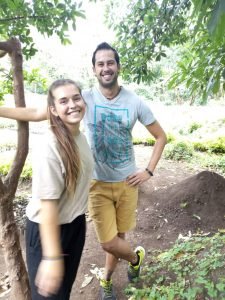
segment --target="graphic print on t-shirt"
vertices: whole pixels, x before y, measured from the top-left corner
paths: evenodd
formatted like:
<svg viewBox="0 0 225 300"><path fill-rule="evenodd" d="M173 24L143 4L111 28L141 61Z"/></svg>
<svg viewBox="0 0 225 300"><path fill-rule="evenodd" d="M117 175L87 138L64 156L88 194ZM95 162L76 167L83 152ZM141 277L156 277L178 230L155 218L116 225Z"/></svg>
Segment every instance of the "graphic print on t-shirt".
<svg viewBox="0 0 225 300"><path fill-rule="evenodd" d="M102 163L106 163L109 167L113 168L120 164L120 166L127 163L131 159L132 149L132 144L130 136L130 128L129 113L128 109L114 109L109 107L101 106L96 105L94 112L94 124L89 124L89 130L91 130L92 137L92 141L94 141L94 145L92 145L95 160Z"/></svg>

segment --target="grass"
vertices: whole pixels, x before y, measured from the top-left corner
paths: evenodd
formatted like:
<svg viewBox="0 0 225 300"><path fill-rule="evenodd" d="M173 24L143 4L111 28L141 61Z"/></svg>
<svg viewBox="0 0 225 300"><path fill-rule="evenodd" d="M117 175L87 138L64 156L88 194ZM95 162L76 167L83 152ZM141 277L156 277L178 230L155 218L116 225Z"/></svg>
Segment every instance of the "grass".
<svg viewBox="0 0 225 300"><path fill-rule="evenodd" d="M130 300L206 300L225 300L225 236L222 229L221 232L211 236L198 235L177 240L175 244L168 250L161 252L159 251L149 252L147 258L147 262L144 266L140 277L138 281L128 286L125 291L126 294Z"/></svg>

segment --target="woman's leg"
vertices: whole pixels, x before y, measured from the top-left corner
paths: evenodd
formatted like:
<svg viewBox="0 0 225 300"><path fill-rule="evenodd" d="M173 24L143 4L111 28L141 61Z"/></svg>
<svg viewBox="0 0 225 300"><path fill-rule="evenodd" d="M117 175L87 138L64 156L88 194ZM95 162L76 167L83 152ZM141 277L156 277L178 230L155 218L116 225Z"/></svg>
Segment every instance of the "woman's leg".
<svg viewBox="0 0 225 300"><path fill-rule="evenodd" d="M65 267L65 274L64 279L58 294L47 298L42 296L38 293L34 282L35 282L36 273L42 257L42 253L40 240L39 229L39 224L27 220L26 239L26 257L30 284L32 296L32 300L42 300L46 299L51 300L69 300L72 287L75 280L81 257L85 241L86 228L85 215L83 215L76 218L72 223L66 224L61 225L61 240L64 257Z"/></svg>
<svg viewBox="0 0 225 300"><path fill-rule="evenodd" d="M78 216L71 224L65 224L61 226L61 234L63 253L65 255L64 259L65 263L65 275L62 286L62 298L58 298L61 300L69 299L72 287L75 280L80 261L85 241L86 230L86 226L85 215Z"/></svg>

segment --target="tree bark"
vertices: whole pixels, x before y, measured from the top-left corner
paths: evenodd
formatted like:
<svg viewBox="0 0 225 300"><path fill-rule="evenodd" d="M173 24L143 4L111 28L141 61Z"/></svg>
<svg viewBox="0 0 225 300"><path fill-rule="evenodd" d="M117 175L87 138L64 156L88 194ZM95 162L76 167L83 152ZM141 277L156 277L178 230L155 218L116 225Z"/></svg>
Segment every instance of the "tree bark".
<svg viewBox="0 0 225 300"><path fill-rule="evenodd" d="M19 234L15 220L13 210L13 202L21 173L28 153L28 148L29 130L27 122L18 122L18 131L17 150L9 172L3 182L0 178L0 243L3 249L4 257L11 285L10 299L25 300L30 300L31 298L27 273L21 250ZM15 37L5 42L0 42L0 50L7 51L11 59L13 75L13 81L15 105L18 106L25 106L22 65L22 55L20 43Z"/></svg>

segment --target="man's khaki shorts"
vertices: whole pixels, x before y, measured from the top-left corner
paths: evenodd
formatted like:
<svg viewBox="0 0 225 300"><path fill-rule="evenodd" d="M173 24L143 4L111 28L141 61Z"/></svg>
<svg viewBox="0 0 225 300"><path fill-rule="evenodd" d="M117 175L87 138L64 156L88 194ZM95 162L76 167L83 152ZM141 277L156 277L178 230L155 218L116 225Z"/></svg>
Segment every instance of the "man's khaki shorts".
<svg viewBox="0 0 225 300"><path fill-rule="evenodd" d="M124 233L130 230L136 226L136 213L138 194L138 188L129 186L125 181L121 182L105 182L94 180L92 180L90 188L89 199L89 213L94 223L97 236L100 243L105 243L111 240L119 233Z"/></svg>

